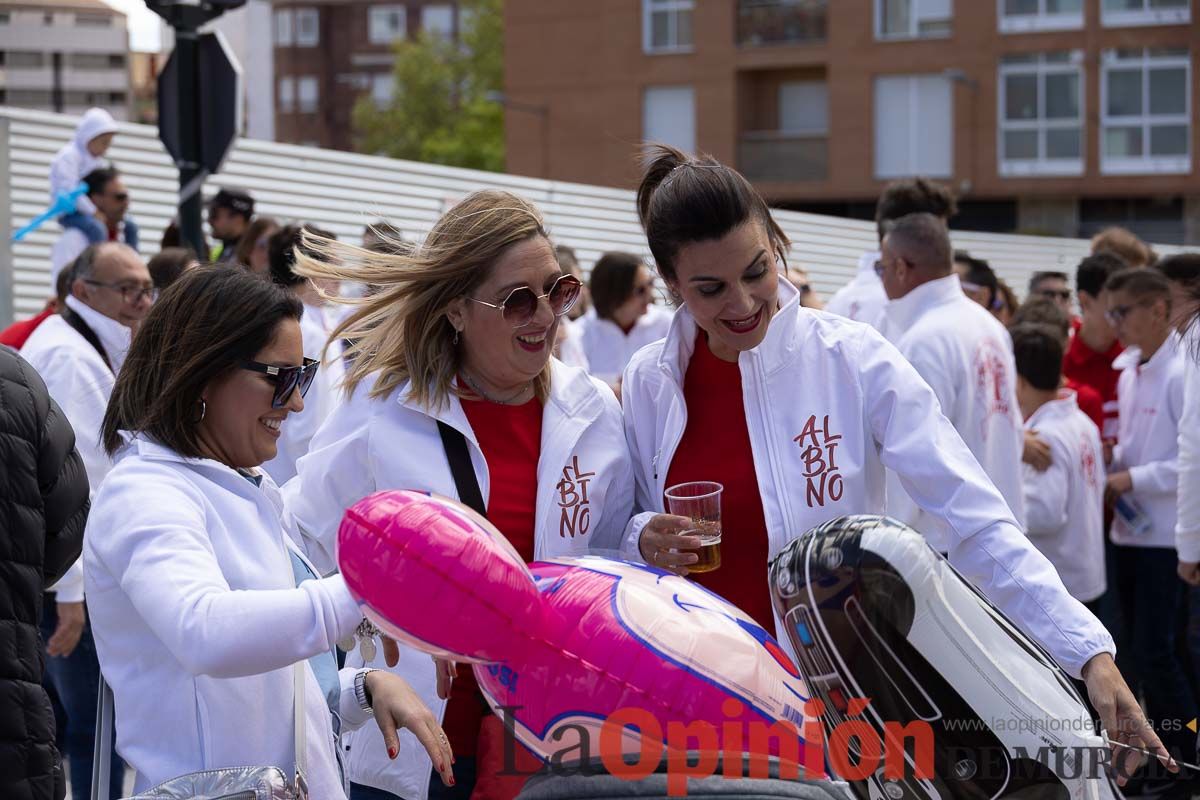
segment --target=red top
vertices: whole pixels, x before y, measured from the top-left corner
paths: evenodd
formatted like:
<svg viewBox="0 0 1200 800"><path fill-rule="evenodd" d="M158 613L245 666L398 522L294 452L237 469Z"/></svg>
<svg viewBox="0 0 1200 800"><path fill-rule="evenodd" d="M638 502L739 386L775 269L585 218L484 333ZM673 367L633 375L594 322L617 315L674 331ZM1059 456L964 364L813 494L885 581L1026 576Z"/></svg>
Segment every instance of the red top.
<svg viewBox="0 0 1200 800"><path fill-rule="evenodd" d="M704 333L700 332L684 379L684 394L688 412L687 427L667 473L667 487L690 481L715 481L725 486L721 498L722 536L721 565L716 571L690 576L699 584L720 595L743 610L773 635L775 631L767 577L769 547L766 527L744 408L741 374L737 364L719 360L710 350Z"/></svg>
<svg viewBox="0 0 1200 800"><path fill-rule="evenodd" d="M1080 323L1074 326L1075 334L1071 340L1064 358L1063 372L1068 381L1094 389L1100 396L1103 406L1103 423L1100 427L1102 438L1117 439L1117 384L1120 373L1112 368L1112 362L1124 349L1116 340L1105 353L1100 353L1089 347L1078 334Z"/></svg>
<svg viewBox="0 0 1200 800"><path fill-rule="evenodd" d="M486 460L490 481L487 515L489 520L510 542L524 561L529 562L534 559L534 535L537 489L537 468L540 451L542 420L542 404L536 398L518 406L479 401L462 400L462 406ZM442 725L455 756L476 756L481 721L490 712L485 705L470 666L460 664Z"/></svg>
<svg viewBox="0 0 1200 800"><path fill-rule="evenodd" d="M1104 418L1103 400L1100 394L1092 387L1070 379L1066 379L1065 388L1075 391L1077 396L1077 405L1096 425L1098 430L1103 430Z"/></svg>
<svg viewBox="0 0 1200 800"><path fill-rule="evenodd" d="M0 345L6 345L19 351L39 325L55 312L52 306L48 306L44 311L34 317L11 325L0 332Z"/></svg>

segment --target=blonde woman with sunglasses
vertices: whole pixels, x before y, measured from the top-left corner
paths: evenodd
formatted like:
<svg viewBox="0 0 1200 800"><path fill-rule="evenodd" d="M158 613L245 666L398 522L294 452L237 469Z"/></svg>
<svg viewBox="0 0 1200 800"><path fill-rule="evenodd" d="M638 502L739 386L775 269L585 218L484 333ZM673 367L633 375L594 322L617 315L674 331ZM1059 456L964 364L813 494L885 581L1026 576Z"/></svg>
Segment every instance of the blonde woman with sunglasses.
<svg viewBox="0 0 1200 800"><path fill-rule="evenodd" d="M310 278L354 281L378 287L378 292L354 302L358 307L330 338L353 340L346 401L324 423L285 489L286 503L308 540L310 554L333 570L334 537L345 509L369 493L386 489L422 489L471 504L473 498L526 560L617 548L633 505L632 473L617 400L604 384L551 358L557 332L580 292L580 280L560 269L540 213L532 204L508 192L484 191L468 196L437 222L423 244L409 255L371 252L308 236L295 271ZM402 647L397 672L415 687L446 730L456 757L453 788L431 781L431 760L412 740L404 739L394 761L384 757L376 735L364 730L351 735L346 753L353 798L469 797L477 780L489 797L514 795L521 782L495 776L504 764L499 720L487 710L470 671L437 665L428 656ZM347 663L384 668L383 654L354 653ZM456 446L464 454L458 482L452 472L451 458ZM413 602L439 607L441 598L413 597Z"/></svg>

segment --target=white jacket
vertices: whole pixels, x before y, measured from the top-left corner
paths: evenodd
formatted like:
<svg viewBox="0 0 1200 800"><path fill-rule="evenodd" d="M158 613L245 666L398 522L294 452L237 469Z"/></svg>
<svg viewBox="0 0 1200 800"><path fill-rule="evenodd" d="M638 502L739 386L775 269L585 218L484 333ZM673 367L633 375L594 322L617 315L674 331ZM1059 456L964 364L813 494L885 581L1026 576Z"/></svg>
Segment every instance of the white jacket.
<svg viewBox="0 0 1200 800"><path fill-rule="evenodd" d="M484 502L488 501L490 485L487 464L460 403L455 397L434 416L406 399L407 385L375 400L368 396L375 376L364 381L341 407L334 411L313 440L309 454L299 460L297 477L284 486L285 504L298 523L319 566L333 569L335 537L345 509L372 492L388 489L418 489L458 499L436 422L442 420L465 435ZM620 409L611 390L599 381L554 359L550 397L544 407L538 475L538 500L535 516L535 559L617 549L633 503L632 472L623 437ZM352 780L410 798L426 797L432 764L413 736L401 736L400 754L394 762L386 758L378 730L367 726L345 739L347 769ZM437 697L434 664L429 655L401 646L401 660L395 671L409 682L440 721L446 702ZM347 665L362 663L357 651L348 654ZM381 652L371 666L385 668Z"/></svg>
<svg viewBox="0 0 1200 800"><path fill-rule="evenodd" d="M85 113L78 124L72 141L60 149L52 159L49 177L51 203L55 202L58 195L70 193L92 170L109 165L106 158L93 156L86 147L95 138L104 134L118 132L117 124L109 112L99 108L92 108ZM88 215L94 214L97 208L84 193L76 200L76 211Z"/></svg>
<svg viewBox="0 0 1200 800"><path fill-rule="evenodd" d="M949 551L951 562L1076 677L1091 656L1115 650L1111 637L1095 618L1067 593L1050 562L1028 543L1006 505L948 421L939 412L936 396L896 349L869 326L800 307L796 290L781 280L781 303L762 344L739 355L746 415L772 556L815 525L846 514L881 514L885 503L885 467L896 471L906 489L932 517L945 521L953 533ZM631 523L625 545L628 557L640 560L636 543L650 512L662 513L666 476L688 421L682 386L698 328L687 309L679 309L667 339L639 352L626 371L622 389L626 434L636 470L636 507L641 512ZM759 580L767 580L766 563ZM778 641L788 641L779 628Z"/></svg>
<svg viewBox="0 0 1200 800"><path fill-rule="evenodd" d="M887 297L881 281L875 270L875 264L881 256L880 252L872 250L859 258L858 271L853 279L834 294L825 305L825 311L870 324L876 324L887 302Z"/></svg>
<svg viewBox="0 0 1200 800"><path fill-rule="evenodd" d="M1182 341L1184 364L1183 412L1180 420L1178 438L1178 479L1176 537L1176 547L1180 561L1200 562L1200 477L1200 361L1200 326L1193 326L1190 334Z"/></svg>
<svg viewBox="0 0 1200 800"><path fill-rule="evenodd" d="M85 535L85 570L89 609L101 670L114 692L118 752L137 771L136 791L190 771L242 765L293 767L293 664L332 649L337 640L352 633L363 617L340 575L295 585L278 492L266 475L260 488L232 469L212 460L185 458L158 443L138 438L119 452L117 462L94 498ZM304 696L307 725L307 775L314 799L344 796L335 754L331 714L311 668L307 670ZM339 708L344 728L367 720L353 696L354 670L342 670Z"/></svg>
<svg viewBox="0 0 1200 800"><path fill-rule="evenodd" d="M1177 517L1176 504L1178 485L1178 439L1184 399L1184 358L1179 335L1173 330L1167 339L1146 364L1139 366L1141 351L1135 347L1128 348L1114 360L1113 367L1122 371L1118 380L1119 436L1108 472L1129 471L1134 489L1128 494L1152 521L1152 531L1140 536L1132 534L1119 518L1113 520L1111 539L1118 545L1174 548ZM1194 493L1198 488L1192 485L1185 492Z"/></svg>
<svg viewBox="0 0 1200 800"><path fill-rule="evenodd" d="M1010 508L1019 526L1025 526L1021 459L1023 448L1022 420L1016 396L1016 370L1010 334L990 313L966 297L956 274L920 285L903 297L887 302L879 329L899 350L934 391L943 414L948 418ZM924 532L937 549L945 551L953 536L904 492L895 474L888 476L888 514Z"/></svg>
<svg viewBox="0 0 1200 800"><path fill-rule="evenodd" d="M1103 498L1105 479L1101 441L1095 424L1078 408L1075 391L1062 390L1058 399L1042 405L1025 423L1025 429L1033 431L1051 448L1051 466L1041 473L1028 464L1022 466L1028 535L1033 544L1054 564L1068 591L1081 602L1090 602L1103 594L1106 588L1103 513Z"/></svg>
<svg viewBox="0 0 1200 800"><path fill-rule="evenodd" d="M277 442L277 456L261 466L277 484L282 486L296 474L296 461L308 452L311 440L320 426L342 399L342 384L345 374L345 367L342 359L343 347L340 341L334 343L324 352L331 333L337 325L336 310L327 305L317 306L305 303L300 323L305 358L324 359L304 400L304 410L298 414L290 414Z"/></svg>
<svg viewBox="0 0 1200 800"><path fill-rule="evenodd" d="M21 354L38 372L45 382L50 395L60 407L74 430L77 449L81 456L93 496L108 472L111 462L100 442L101 426L115 381L114 369L118 370L127 353L130 341L130 330L126 326L99 313L72 296L68 296L66 304L84 320L96 335L113 365L112 370L88 341L59 315L51 315L36 329L21 349ZM56 592L57 602L80 602L84 596L83 566L78 559L50 590Z"/></svg>
<svg viewBox="0 0 1200 800"><path fill-rule="evenodd" d="M645 314L639 318L630 332L626 335L616 323L597 317L593 309L576 322L577 329L582 328L581 341L591 374L610 384L614 384L619 379L632 356L641 348L664 337L670 325L672 317L670 312L652 304Z"/></svg>

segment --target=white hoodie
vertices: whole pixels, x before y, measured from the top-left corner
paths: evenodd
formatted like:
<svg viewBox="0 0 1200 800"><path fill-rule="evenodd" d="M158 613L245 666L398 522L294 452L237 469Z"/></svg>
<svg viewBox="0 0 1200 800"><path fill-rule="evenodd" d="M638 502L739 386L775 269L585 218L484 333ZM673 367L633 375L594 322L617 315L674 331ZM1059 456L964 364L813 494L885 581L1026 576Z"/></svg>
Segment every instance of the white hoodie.
<svg viewBox="0 0 1200 800"><path fill-rule="evenodd" d="M100 108L92 108L85 113L78 124L72 141L60 149L52 161L49 177L51 204L62 194L70 193L92 170L109 165L106 158L93 156L88 150L88 144L98 136L118 132L117 124L109 112ZM84 193L76 200L76 212L91 216L96 212L96 207Z"/></svg>
<svg viewBox="0 0 1200 800"><path fill-rule="evenodd" d="M1026 420L1024 429L1034 431L1051 449L1051 466L1042 473L1027 464L1022 466L1027 518L1027 532L1032 542L1053 563L1069 592L1081 602L1090 602L1103 594L1106 589L1103 514L1104 472L1102 447L1097 426L1078 408L1075 391L1061 390L1057 399L1043 405Z"/></svg>
<svg viewBox="0 0 1200 800"><path fill-rule="evenodd" d="M934 391L942 410L1008 505L1019 526L1024 526L1024 500L1021 467L1023 444L1022 422L1016 395L1016 370L1010 335L992 315L964 295L958 276L952 275L922 284L902 297L887 302L879 329L893 343ZM888 477L888 514L922 531L936 548L944 552L952 536L907 496L894 474Z"/></svg>
<svg viewBox="0 0 1200 800"><path fill-rule="evenodd" d="M45 382L50 395L60 407L75 432L76 448L81 456L93 496L109 471L111 462L100 441L101 426L115 381L115 371L119 371L130 346L131 333L128 327L96 311L73 296L68 296L66 303L95 333L111 363L111 368L84 337L57 314L48 318L34 331L21 350L21 354L38 372ZM84 600L83 561L77 560L50 590L56 592L56 602L78 602Z"/></svg>
<svg viewBox="0 0 1200 800"><path fill-rule="evenodd" d="M615 384L634 354L643 347L664 337L670 325L672 314L656 305L651 305L645 314L640 317L627 335L616 323L596 316L594 309L590 309L576 324L575 333L582 329L581 342L588 365L591 374L610 384Z"/></svg>
<svg viewBox="0 0 1200 800"><path fill-rule="evenodd" d="M1173 331L1146 364L1141 364L1141 351L1135 347L1128 348L1114 360L1113 367L1122 371L1118 381L1119 437L1108 472L1129 471L1133 486L1128 494L1151 520L1152 529L1144 535L1134 535L1118 516L1113 523L1110 537L1114 543L1129 546L1174 548L1177 517L1176 504L1178 485L1178 441L1180 421L1183 415L1184 385L1184 357L1178 332ZM1198 488L1189 486L1187 493L1194 493Z"/></svg>
<svg viewBox="0 0 1200 800"><path fill-rule="evenodd" d="M96 494L87 523L84 558L89 611L101 670L115 694L117 750L136 771L135 793L164 780L194 771L243 765L276 766L290 772L294 764L292 664L332 650L336 641L353 633L363 616L340 576L307 581L296 587L278 491L267 476L259 487L234 470L213 460L188 458L141 437L118 452L117 462ZM313 798L343 798L343 784L336 760L331 714L312 669L305 670L304 706L307 725L307 776ZM338 710L344 731L369 719L353 697L354 669L339 672Z"/></svg>
<svg viewBox="0 0 1200 800"><path fill-rule="evenodd" d="M801 307L797 290L781 280L779 308L761 345L739 355L747 423L768 533L770 557L814 526L846 514L881 514L885 503L885 467L898 473L902 485L931 517L945 523L950 531L950 562L1076 677L1090 657L1115 650L1111 636L1088 610L1068 594L1051 563L1026 540L1004 501L939 408L933 392L900 353L870 326ZM662 513L666 475L688 422L683 385L698 326L684 307L677 311L668 338L637 353L625 374L622 393L626 434L635 467L638 515L629 526L625 545L627 557L641 561L636 541L651 513ZM747 578L767 581L766 563L761 576ZM788 642L780 627L777 640Z"/></svg>
<svg viewBox="0 0 1200 800"><path fill-rule="evenodd" d="M488 502L490 487L487 463L459 400L454 397L434 415L407 399L407 384L377 399L369 396L376 377L370 375L327 420L312 441L309 454L298 461L298 475L283 488L285 505L308 540L307 551L322 570L335 569L335 536L345 510L366 495L385 489L415 489L459 499L436 424L440 419L465 436L484 503ZM544 406L533 553L537 559L617 549L632 509L633 491L630 463L623 436L620 409L610 388L555 359L552 363L551 394ZM426 798L433 764L412 736L400 736L400 753L394 762L387 758L377 726L367 726L345 739L345 759L351 780L410 798ZM434 664L430 656L402 646L400 662L393 671L405 678L440 721L446 702L437 697ZM360 664L358 651L348 654L347 665ZM370 666L386 669L381 652Z"/></svg>
<svg viewBox="0 0 1200 800"><path fill-rule="evenodd" d="M880 279L875 270L875 265L881 255L878 251L871 251L860 257L856 275L849 283L841 288L829 299L824 310L854 320L871 324L876 324L887 302L887 297Z"/></svg>

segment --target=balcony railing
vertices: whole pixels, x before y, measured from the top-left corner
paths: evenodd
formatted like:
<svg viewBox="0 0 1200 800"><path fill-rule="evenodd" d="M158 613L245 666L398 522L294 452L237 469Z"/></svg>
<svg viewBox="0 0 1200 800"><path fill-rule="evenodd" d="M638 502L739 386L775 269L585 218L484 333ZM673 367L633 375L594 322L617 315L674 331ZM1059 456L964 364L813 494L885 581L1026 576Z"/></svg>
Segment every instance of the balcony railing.
<svg viewBox="0 0 1200 800"><path fill-rule="evenodd" d="M818 43L826 40L827 7L829 0L739 0L737 41L739 45L748 46Z"/></svg>
<svg viewBox="0 0 1200 800"><path fill-rule="evenodd" d="M744 132L739 141L739 169L746 178L755 182L801 182L822 181L828 179L828 142L826 133L797 133L778 131Z"/></svg>

